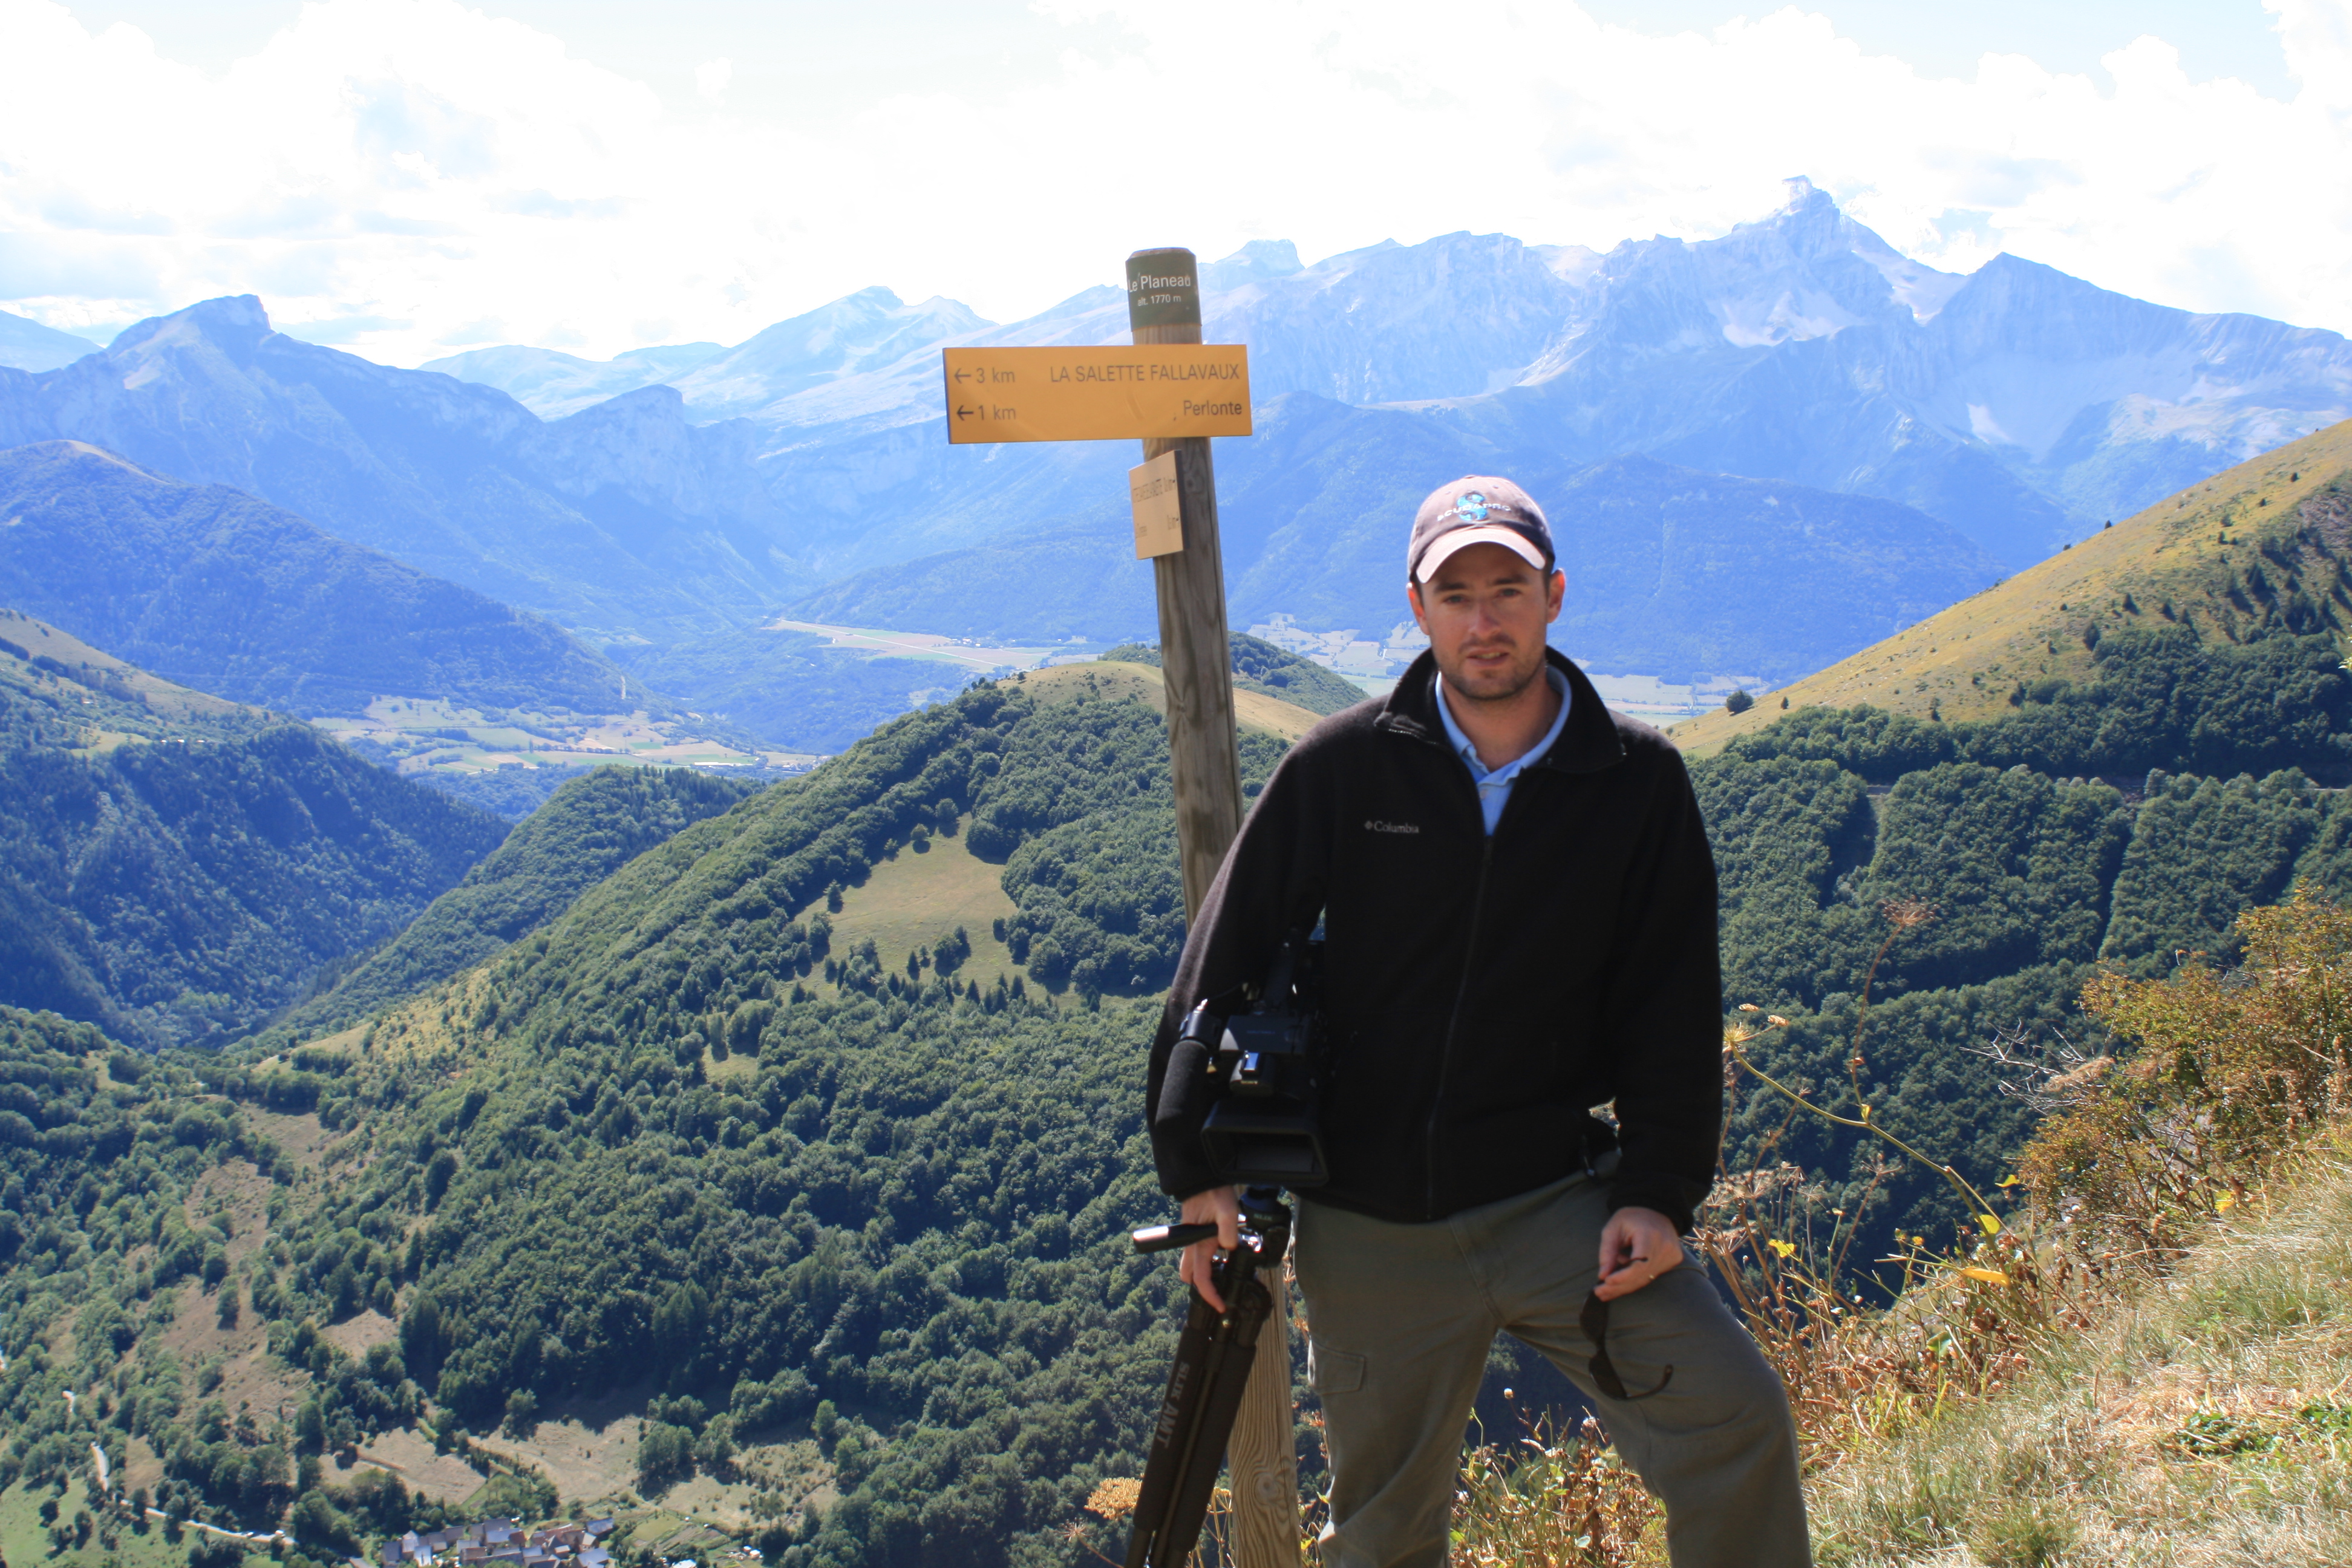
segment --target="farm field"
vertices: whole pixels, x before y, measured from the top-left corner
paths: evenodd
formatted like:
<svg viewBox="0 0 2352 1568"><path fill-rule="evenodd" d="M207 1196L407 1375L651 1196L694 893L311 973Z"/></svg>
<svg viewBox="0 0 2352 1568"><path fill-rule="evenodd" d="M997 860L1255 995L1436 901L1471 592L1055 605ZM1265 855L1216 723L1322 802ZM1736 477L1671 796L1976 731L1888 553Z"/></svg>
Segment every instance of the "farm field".
<svg viewBox="0 0 2352 1568"><path fill-rule="evenodd" d="M643 710L625 716L583 716L514 710L489 712L429 698L379 696L362 717L322 717L310 721L317 727L383 757L404 775L489 773L501 768L551 768L568 772L611 763L709 768L760 768L788 773L803 770L820 759L812 754L730 744L682 733L675 721L656 721Z"/></svg>
<svg viewBox="0 0 2352 1568"><path fill-rule="evenodd" d="M991 646L938 634L845 626L782 618L768 624L765 629L793 631L824 636L831 639L826 646L875 655L933 660L960 667L975 673L1040 668L1051 658L1086 658L1109 645L1076 643L1027 646Z"/></svg>
<svg viewBox="0 0 2352 1568"><path fill-rule="evenodd" d="M11 1485L0 1493L0 1551L10 1563L63 1568L184 1568L190 1545L202 1537L194 1527L184 1527L176 1542L168 1537L163 1521L150 1518L142 1532L119 1515L107 1515L90 1498L91 1480L83 1476L68 1482L62 1496L47 1486ZM42 1504L55 1499L58 1519L70 1526L79 1515L88 1514L93 1529L86 1542L56 1553L38 1511Z"/></svg>

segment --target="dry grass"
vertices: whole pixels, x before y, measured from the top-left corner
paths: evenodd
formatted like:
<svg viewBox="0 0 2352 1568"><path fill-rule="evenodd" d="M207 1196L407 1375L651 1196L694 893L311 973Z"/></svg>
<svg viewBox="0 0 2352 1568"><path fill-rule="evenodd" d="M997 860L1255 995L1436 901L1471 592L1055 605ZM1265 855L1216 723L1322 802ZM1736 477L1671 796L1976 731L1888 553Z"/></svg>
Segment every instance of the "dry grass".
<svg viewBox="0 0 2352 1568"><path fill-rule="evenodd" d="M1816 1536L1823 1563L2147 1564L2346 1563L2352 1556L2352 1153L2333 1141L2231 1222L2220 1222L2163 1278L2135 1284L2121 1275L2072 1294L2080 1320L2019 1337L2021 1358L1991 1397L1957 1397L1902 1429L1874 1437L1857 1422L1812 1479Z"/></svg>
<svg viewBox="0 0 2352 1568"><path fill-rule="evenodd" d="M1164 715L1166 700L1162 672L1154 667L1114 661L1097 661L1060 666L1025 674L1020 688L1040 702L1048 705L1078 700L1122 700L1134 695ZM1234 693L1237 727L1294 741L1322 720L1322 715L1258 692L1237 690Z"/></svg>
<svg viewBox="0 0 2352 1568"><path fill-rule="evenodd" d="M446 1504L459 1504L481 1489L488 1478L456 1455L437 1452L430 1437L413 1427L394 1429L371 1439L351 1455L348 1465L341 1453L329 1453L324 1474L330 1484L344 1485L362 1468L378 1468L396 1475L413 1494Z"/></svg>
<svg viewBox="0 0 2352 1568"><path fill-rule="evenodd" d="M2249 963L2227 977L2194 964L2156 983L2102 974L2085 989L2085 1008L2129 1045L2110 1058L2029 1062L2024 1091L2049 1114L2020 1163L2033 1195L2032 1233L1993 1223L1969 1259L1905 1258L1914 1283L1890 1311L1864 1318L1825 1317L1820 1294L1749 1313L1796 1396L1811 1438L1817 1529L1823 1562L1857 1563L2344 1563L2352 1556L2352 1184L2345 1039L2352 1034L2352 915L2310 893L2241 918ZM1746 1240L1764 1236L1749 1201ZM1768 1275L1778 1246L1760 1245Z"/></svg>
<svg viewBox="0 0 2352 1568"><path fill-rule="evenodd" d="M1663 1515L1636 1476L1624 1467L1589 1417L1579 1430L1566 1434L1542 1423L1514 1444L1480 1443L1465 1457L1456 1500L1452 1562L1473 1568L1664 1568Z"/></svg>

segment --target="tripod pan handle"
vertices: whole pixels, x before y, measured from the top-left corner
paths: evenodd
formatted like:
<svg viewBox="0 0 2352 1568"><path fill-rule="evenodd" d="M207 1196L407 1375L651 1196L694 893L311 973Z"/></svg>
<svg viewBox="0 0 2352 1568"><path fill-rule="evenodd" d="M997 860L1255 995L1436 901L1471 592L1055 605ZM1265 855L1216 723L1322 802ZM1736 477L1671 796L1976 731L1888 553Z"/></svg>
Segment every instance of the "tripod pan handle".
<svg viewBox="0 0 2352 1568"><path fill-rule="evenodd" d="M1214 1239L1218 1233L1218 1226L1213 1221L1191 1224L1172 1224L1142 1228L1132 1232L1133 1247L1138 1253L1147 1254L1181 1248L1203 1240Z"/></svg>

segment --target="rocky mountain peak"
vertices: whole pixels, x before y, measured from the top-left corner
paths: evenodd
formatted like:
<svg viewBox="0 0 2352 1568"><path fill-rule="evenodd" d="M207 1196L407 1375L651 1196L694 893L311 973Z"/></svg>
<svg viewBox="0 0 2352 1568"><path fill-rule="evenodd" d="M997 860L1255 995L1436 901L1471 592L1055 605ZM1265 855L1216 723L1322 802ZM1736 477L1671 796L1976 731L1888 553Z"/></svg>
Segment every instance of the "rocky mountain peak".
<svg viewBox="0 0 2352 1568"><path fill-rule="evenodd" d="M1203 290L1221 291L1264 279L1293 276L1306 269L1294 243L1286 239L1272 240L1252 240L1230 256L1200 267L1200 279Z"/></svg>
<svg viewBox="0 0 2352 1568"><path fill-rule="evenodd" d="M119 357L141 348L184 347L205 342L241 358L275 332L260 298L247 293L202 301L178 311L140 321L120 334L106 352Z"/></svg>
<svg viewBox="0 0 2352 1568"><path fill-rule="evenodd" d="M961 303L937 296L909 307L887 287L869 287L769 327L740 344L675 379L688 406L705 421L750 414L793 394L845 375L886 366L943 340L982 330L992 324Z"/></svg>

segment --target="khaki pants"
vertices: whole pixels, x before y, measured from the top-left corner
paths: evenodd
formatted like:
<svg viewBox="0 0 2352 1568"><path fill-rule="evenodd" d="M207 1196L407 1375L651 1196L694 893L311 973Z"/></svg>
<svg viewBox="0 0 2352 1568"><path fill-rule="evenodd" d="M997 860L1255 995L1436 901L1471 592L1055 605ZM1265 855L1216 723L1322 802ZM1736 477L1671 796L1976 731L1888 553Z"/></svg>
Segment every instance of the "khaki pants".
<svg viewBox="0 0 2352 1568"><path fill-rule="evenodd" d="M1327 1568L1433 1568L1446 1562L1449 1518L1468 1417L1496 1332L1507 1331L1543 1353L1587 1395L1622 1457L1663 1503L1675 1568L1802 1568L1811 1562L1792 1420L1780 1379L1717 1294L1702 1262L1685 1249L1685 1264L1611 1306L1607 1348L1625 1387L1641 1395L1674 1367L1663 1392L1624 1402L1601 1396L1588 1372L1592 1350L1577 1320L1596 1278L1599 1237L1607 1217L1606 1182L1580 1175L1431 1224L1395 1224L1305 1201L1297 1226L1297 1274L1309 1324L1309 1376L1324 1407L1332 1491L1321 1560Z"/></svg>

